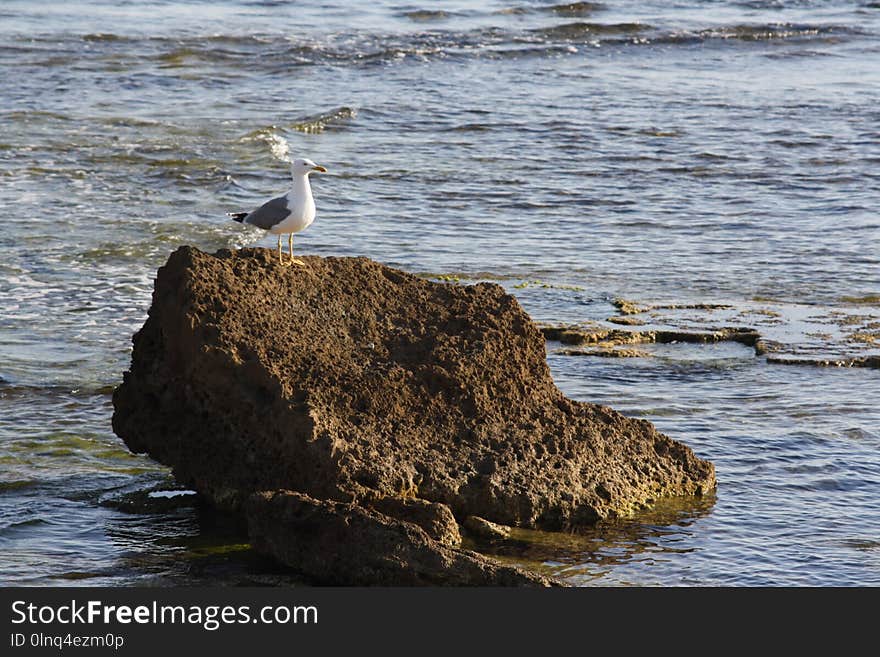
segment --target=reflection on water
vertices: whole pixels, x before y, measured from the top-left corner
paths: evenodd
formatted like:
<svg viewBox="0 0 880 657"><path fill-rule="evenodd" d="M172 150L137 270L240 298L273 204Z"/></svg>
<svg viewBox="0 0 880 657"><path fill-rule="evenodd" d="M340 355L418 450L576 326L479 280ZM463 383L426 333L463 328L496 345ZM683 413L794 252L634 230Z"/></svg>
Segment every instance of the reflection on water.
<svg viewBox="0 0 880 657"><path fill-rule="evenodd" d="M558 532L551 533L519 528L513 529L510 538L496 543L481 541L471 543L468 547L510 563L517 564L560 578L572 585L609 584L642 585L654 584L650 573L652 565L699 550L693 537L697 530L694 525L711 512L716 499L714 495L698 498L674 498L663 500L636 518L619 520L592 528L583 528L564 533ZM625 576L620 574L633 565L637 566L636 571L629 570ZM678 584L694 584L695 580Z"/></svg>
<svg viewBox="0 0 880 657"><path fill-rule="evenodd" d="M218 513L193 500L190 506L185 502L174 511L168 511L169 504L161 504L158 509L148 510L153 505L141 503L134 506L142 507L136 511L130 503L125 505L129 510L124 514L117 514L113 522L106 525L106 534L114 544L120 572L130 579L129 584L150 585L157 582L182 585L297 585L301 581L285 567L254 552L248 542L245 527L237 520ZM149 543L144 543L144 535L150 535Z"/></svg>

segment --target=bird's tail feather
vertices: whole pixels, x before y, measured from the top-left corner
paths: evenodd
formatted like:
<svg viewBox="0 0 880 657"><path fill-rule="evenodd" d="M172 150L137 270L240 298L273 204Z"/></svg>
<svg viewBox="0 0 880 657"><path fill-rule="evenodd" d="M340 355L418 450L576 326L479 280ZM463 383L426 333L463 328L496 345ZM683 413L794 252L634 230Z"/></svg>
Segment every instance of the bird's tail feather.
<svg viewBox="0 0 880 657"><path fill-rule="evenodd" d="M239 222L243 222L244 218L249 214L246 212L228 212L226 214L236 221Z"/></svg>

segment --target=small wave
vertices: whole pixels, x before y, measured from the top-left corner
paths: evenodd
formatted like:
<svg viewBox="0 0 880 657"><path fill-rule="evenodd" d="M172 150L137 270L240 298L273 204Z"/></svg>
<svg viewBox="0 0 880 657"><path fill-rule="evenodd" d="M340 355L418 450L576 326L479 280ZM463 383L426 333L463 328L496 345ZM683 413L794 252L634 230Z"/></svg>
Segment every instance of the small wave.
<svg viewBox="0 0 880 657"><path fill-rule="evenodd" d="M420 10L405 11L401 15L410 20L416 22L430 22L446 20L450 18L453 14L447 11L441 10L435 10L420 9Z"/></svg>
<svg viewBox="0 0 880 657"><path fill-rule="evenodd" d="M777 52L766 53L764 56L769 59L778 60L783 60L799 58L833 57L837 57L841 56L834 53L817 51L818 50L797 50L799 51Z"/></svg>
<svg viewBox="0 0 880 657"><path fill-rule="evenodd" d="M113 117L99 118L97 119L101 124L117 128L149 128L168 129L169 125L153 119L139 118L131 116L111 116Z"/></svg>
<svg viewBox="0 0 880 657"><path fill-rule="evenodd" d="M716 153L705 151L706 152L701 152L694 155L695 159L705 160L715 162L738 161L745 161L748 159L743 156Z"/></svg>
<svg viewBox="0 0 880 657"><path fill-rule="evenodd" d="M4 492L9 491L16 491L35 486L35 481L30 479L17 479L19 480L0 481L0 491Z"/></svg>
<svg viewBox="0 0 880 657"><path fill-rule="evenodd" d="M110 396L115 389L116 383L97 384L73 386L69 385L51 384L31 385L24 383L15 383L7 380L0 388L0 399L17 400L25 400L40 397L47 399L58 400L69 399L73 400L91 398L98 396Z"/></svg>
<svg viewBox="0 0 880 657"><path fill-rule="evenodd" d="M13 121L19 121L29 123L35 120L60 121L69 122L77 120L74 117L57 112L40 110L30 110L26 111L18 110L3 112L2 116L7 119Z"/></svg>
<svg viewBox="0 0 880 657"><path fill-rule="evenodd" d="M82 40L88 42L112 42L127 41L128 37L110 33L92 33L90 34L86 34L82 36Z"/></svg>
<svg viewBox="0 0 880 657"><path fill-rule="evenodd" d="M42 518L36 517L18 521L11 522L7 524L2 528L4 532L13 531L24 528L51 524L50 522Z"/></svg>
<svg viewBox="0 0 880 657"><path fill-rule="evenodd" d="M102 577L106 573L97 572L93 573L80 571L69 571L71 572L66 572L56 575L58 578L64 580L77 581Z"/></svg>
<svg viewBox="0 0 880 657"><path fill-rule="evenodd" d="M493 129L491 125L482 123L467 123L448 127L443 131L449 132L485 132Z"/></svg>
<svg viewBox="0 0 880 657"><path fill-rule="evenodd" d="M850 538L840 541L842 546L862 551L873 551L875 550L880 551L880 541L860 538ZM880 2L876 5L880 8Z"/></svg>
<svg viewBox="0 0 880 657"><path fill-rule="evenodd" d="M328 127L338 125L354 119L358 112L353 108L343 106L304 118L290 125L290 128L299 132L314 134L322 133Z"/></svg>
<svg viewBox="0 0 880 657"><path fill-rule="evenodd" d="M784 23L771 24L719 26L695 31L685 31L656 36L651 41L655 43L670 44L686 44L704 42L714 40L750 41L799 40L848 36L862 34L859 30L850 27L839 25L819 25Z"/></svg>
<svg viewBox="0 0 880 657"><path fill-rule="evenodd" d="M285 131L293 131L311 134L319 134L325 131L328 127L340 125L352 119L357 115L357 111L353 108L343 106L327 111L305 117L283 126L274 125L258 128L249 132L239 139L243 142L262 142L267 145L271 154L275 159L286 162L290 161L290 146L288 140L284 135Z"/></svg>
<svg viewBox="0 0 880 657"><path fill-rule="evenodd" d="M547 14L553 14L564 17L573 18L588 16L598 11L606 9L605 5L601 3L589 2L570 2L538 7L521 5L497 10L494 13L498 15L523 15L537 12Z"/></svg>
<svg viewBox="0 0 880 657"><path fill-rule="evenodd" d="M880 305L880 293L872 293L860 296L842 296L841 301L845 303L857 305Z"/></svg>
<svg viewBox="0 0 880 657"><path fill-rule="evenodd" d="M207 48L201 43L185 45L157 54L156 59L162 68L180 68L190 66L194 64L206 64L214 67L219 64L230 65L240 61L245 67L252 64L254 57L259 56L259 51L239 51L218 47L214 42Z"/></svg>
<svg viewBox="0 0 880 657"><path fill-rule="evenodd" d="M143 51L161 69L195 69L193 75L208 76L215 81L225 69L288 71L292 66L331 65L377 65L435 58L557 57L573 50L559 50L564 46L577 43L591 46L668 44L685 45L717 41L755 42L781 40L802 40L833 41L865 33L862 29L838 24L769 23L723 25L692 30L666 29L639 22L603 23L583 19L604 7L600 3L574 2L539 7L527 6L511 8L507 13L541 14L555 18L575 20L542 27L486 26L463 30L429 30L408 34L359 31L340 32L307 39L271 34L240 35L223 34L195 37L146 36L140 37L98 33L58 40L37 35L25 42L12 44L42 57L48 53L56 55L63 50L65 62L40 62L52 66L67 66L69 57L80 57L82 39L90 42L89 53L103 61ZM461 14L445 10L413 9L402 14L411 20L424 22L445 20ZM519 50L517 44L529 44Z"/></svg>
<svg viewBox="0 0 880 657"><path fill-rule="evenodd" d="M553 13L560 16L569 17L580 17L592 14L598 11L605 9L605 5L599 3L587 2L574 2L542 7L539 11Z"/></svg>
<svg viewBox="0 0 880 657"><path fill-rule="evenodd" d="M282 161L289 161L289 145L287 141L279 132L279 127L274 125L255 129L240 138L241 142L249 142L260 141L265 143L268 147L273 157Z"/></svg>
<svg viewBox="0 0 880 657"><path fill-rule="evenodd" d="M322 54L311 43L292 43L287 37L254 35L245 37L234 35L213 35L208 37L173 39L162 37L147 38L143 45L149 50L153 52L152 57L161 68L180 68L196 66L208 67L215 70L226 67L250 69L272 63L281 63L287 67L314 63Z"/></svg>
<svg viewBox="0 0 880 657"><path fill-rule="evenodd" d="M750 9L763 10L777 10L788 9L797 7L804 8L815 8L817 3L816 0L738 0L735 4L738 6ZM823 0L819 0L818 4L822 4ZM824 0L826 4L829 0Z"/></svg>
<svg viewBox="0 0 880 657"><path fill-rule="evenodd" d="M650 25L639 23L624 23L606 24L587 22L575 22L531 30L531 32L549 38L570 40L585 37L593 37L600 35L636 34L653 29Z"/></svg>
<svg viewBox="0 0 880 657"><path fill-rule="evenodd" d="M506 59L537 58L557 58L578 53L578 49L571 45L552 45L534 46L521 46L513 48L494 48L485 50L485 56L489 58ZM598 42L592 43L588 45L598 45Z"/></svg>
<svg viewBox="0 0 880 657"><path fill-rule="evenodd" d="M164 52L158 55L157 59L163 67L169 68L186 66L190 60L200 57L201 53L194 49L183 47L168 52Z"/></svg>

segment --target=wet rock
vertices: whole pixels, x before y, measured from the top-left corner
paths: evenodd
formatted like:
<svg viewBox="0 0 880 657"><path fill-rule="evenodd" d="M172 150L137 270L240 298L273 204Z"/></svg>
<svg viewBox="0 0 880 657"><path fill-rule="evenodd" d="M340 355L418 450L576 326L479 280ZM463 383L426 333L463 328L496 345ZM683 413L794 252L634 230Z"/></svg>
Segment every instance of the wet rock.
<svg viewBox="0 0 880 657"><path fill-rule="evenodd" d="M688 303L686 304L666 304L652 305L648 307L651 310L682 310L686 309L705 310L730 310L734 308L734 306L728 304L706 303Z"/></svg>
<svg viewBox="0 0 880 657"><path fill-rule="evenodd" d="M616 324L622 325L637 326L643 325L646 323L644 321L632 316L625 315L623 316L614 316L608 317L606 321Z"/></svg>
<svg viewBox="0 0 880 657"><path fill-rule="evenodd" d="M880 294L870 294L862 296L844 296L840 298L842 302L858 305L880 305Z"/></svg>
<svg viewBox="0 0 880 657"><path fill-rule="evenodd" d="M880 331L866 332L868 331L858 331L851 333L848 337L849 340L855 342L861 342L871 344L875 344L880 342Z"/></svg>
<svg viewBox="0 0 880 657"><path fill-rule="evenodd" d="M573 345L592 344L601 344L609 346L632 343L643 343L652 341L646 332L630 330L595 327L561 326L542 326L540 329L547 340L559 341L563 344Z"/></svg>
<svg viewBox="0 0 880 657"><path fill-rule="evenodd" d="M812 366L819 367L859 367L876 369L880 369L880 355L871 355L871 356L848 358L841 358L837 359L829 358L780 357L772 356L767 356L767 362L772 364Z"/></svg>
<svg viewBox="0 0 880 657"><path fill-rule="evenodd" d="M654 310L681 310L686 309L709 310L728 310L734 307L727 304L699 303L647 305L640 305L635 302L621 298L614 298L612 303L622 315L631 315L640 314Z"/></svg>
<svg viewBox="0 0 880 657"><path fill-rule="evenodd" d="M466 530L476 537L493 540L503 539L509 537L512 531L509 526L497 524L477 516L468 516L465 520L463 524Z"/></svg>
<svg viewBox="0 0 880 657"><path fill-rule="evenodd" d="M685 446L660 433L647 421L627 418L607 407L568 400L555 386L546 361L544 337L512 296L496 284L450 285L426 280L363 258L304 258L306 267L281 268L272 250L248 249L211 255L182 246L158 272L149 317L134 339L131 367L114 393L113 429L134 452L145 452L171 467L177 480L222 508L242 510L251 493L292 489L317 500L358 505L365 513L400 515L425 511L381 499L417 500L447 506L457 519L475 515L500 524L554 529L632 514L662 496L702 495L715 487L714 467ZM431 521L415 522L429 531L449 544L455 538Z"/></svg>
<svg viewBox="0 0 880 657"><path fill-rule="evenodd" d="M547 7L539 6L539 11L551 12L569 18L584 17L604 8L604 4L591 2L577 1L579 2L564 3Z"/></svg>
<svg viewBox="0 0 880 657"><path fill-rule="evenodd" d="M547 578L515 567L498 564L474 552L452 549L433 539L420 527L354 504L315 499L299 493L281 490L254 494L248 501L247 512L249 532L256 550L271 555L300 572L316 584L404 586L425 585L480 586L550 586L558 584Z"/></svg>
<svg viewBox="0 0 880 657"><path fill-rule="evenodd" d="M564 355L575 356L588 356L610 358L646 358L651 357L651 354L640 350L632 349L608 348L589 348L587 349L563 349L553 352Z"/></svg>
<svg viewBox="0 0 880 657"><path fill-rule="evenodd" d="M755 351L757 356L762 356L771 353L778 352L784 349L784 344L778 341L769 340L764 338L759 338L755 344Z"/></svg>
<svg viewBox="0 0 880 657"><path fill-rule="evenodd" d="M650 306L640 306L634 302L621 298L615 298L612 300L612 304L616 307L621 314L626 315L639 314L650 309Z"/></svg>
<svg viewBox="0 0 880 657"><path fill-rule="evenodd" d="M446 504L429 502L421 499L409 499L394 497L387 497L365 503L371 508L388 516L415 524L422 528L431 538L445 545L456 546L461 545L461 537L458 524L450 509Z"/></svg>
<svg viewBox="0 0 880 657"><path fill-rule="evenodd" d="M732 341L753 347L757 345L761 338L760 334L754 329L746 327L725 327L707 331L689 331L665 329L653 330L633 330L597 327L561 326L542 326L541 330L546 339L573 345L596 344L608 347L625 344L636 344L657 343L666 344L675 342L690 343L712 343Z"/></svg>
<svg viewBox="0 0 880 657"><path fill-rule="evenodd" d="M832 358L772 355L784 351L786 347L783 343L763 338L756 329L745 327L725 327L708 331L654 330L631 330L600 327L567 325L563 326L545 326L539 327L546 339L580 347L569 349L557 349L552 353L570 356L585 356L619 358L644 358L652 355L637 349L624 349L621 345L658 343L659 344L677 343L704 344L728 341L737 342L754 348L756 356L766 356L766 363L776 365L802 365L822 367L851 367L880 368L880 355ZM858 335L854 340L870 342L874 339L867 340Z"/></svg>

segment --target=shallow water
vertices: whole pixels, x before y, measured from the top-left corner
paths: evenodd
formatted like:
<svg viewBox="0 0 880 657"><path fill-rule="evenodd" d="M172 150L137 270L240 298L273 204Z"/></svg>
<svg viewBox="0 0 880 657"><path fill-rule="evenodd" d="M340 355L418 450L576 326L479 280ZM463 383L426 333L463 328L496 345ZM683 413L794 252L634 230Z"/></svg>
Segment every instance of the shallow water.
<svg viewBox="0 0 880 657"><path fill-rule="evenodd" d="M446 2L439 6L388 2L7 2L0 6L0 202L4 229L0 235L0 579L7 584L290 583L291 576L249 552L239 531L201 508L191 496L148 496L175 487L166 469L128 451L110 429L111 393L129 363L130 339L146 318L155 270L182 243L206 250L275 242L227 219L224 212L249 207L286 188L288 156L309 156L332 172L313 179L319 219L295 240L300 253L368 256L423 276L498 281L541 323L607 323L618 296L652 308L636 317L650 326L704 330L725 326L753 326L773 345L772 357L810 361L861 358L880 353L880 66L880 10L872 2L808 1L644 3ZM673 500L641 518L573 536L520 532L511 544L479 547L589 585L880 585L880 419L877 369L779 365L740 343L640 345L641 358L569 357L548 341L548 359L559 386L571 397L605 404L650 421L717 465L717 496L689 504ZM699 304L725 308L660 308Z"/></svg>

